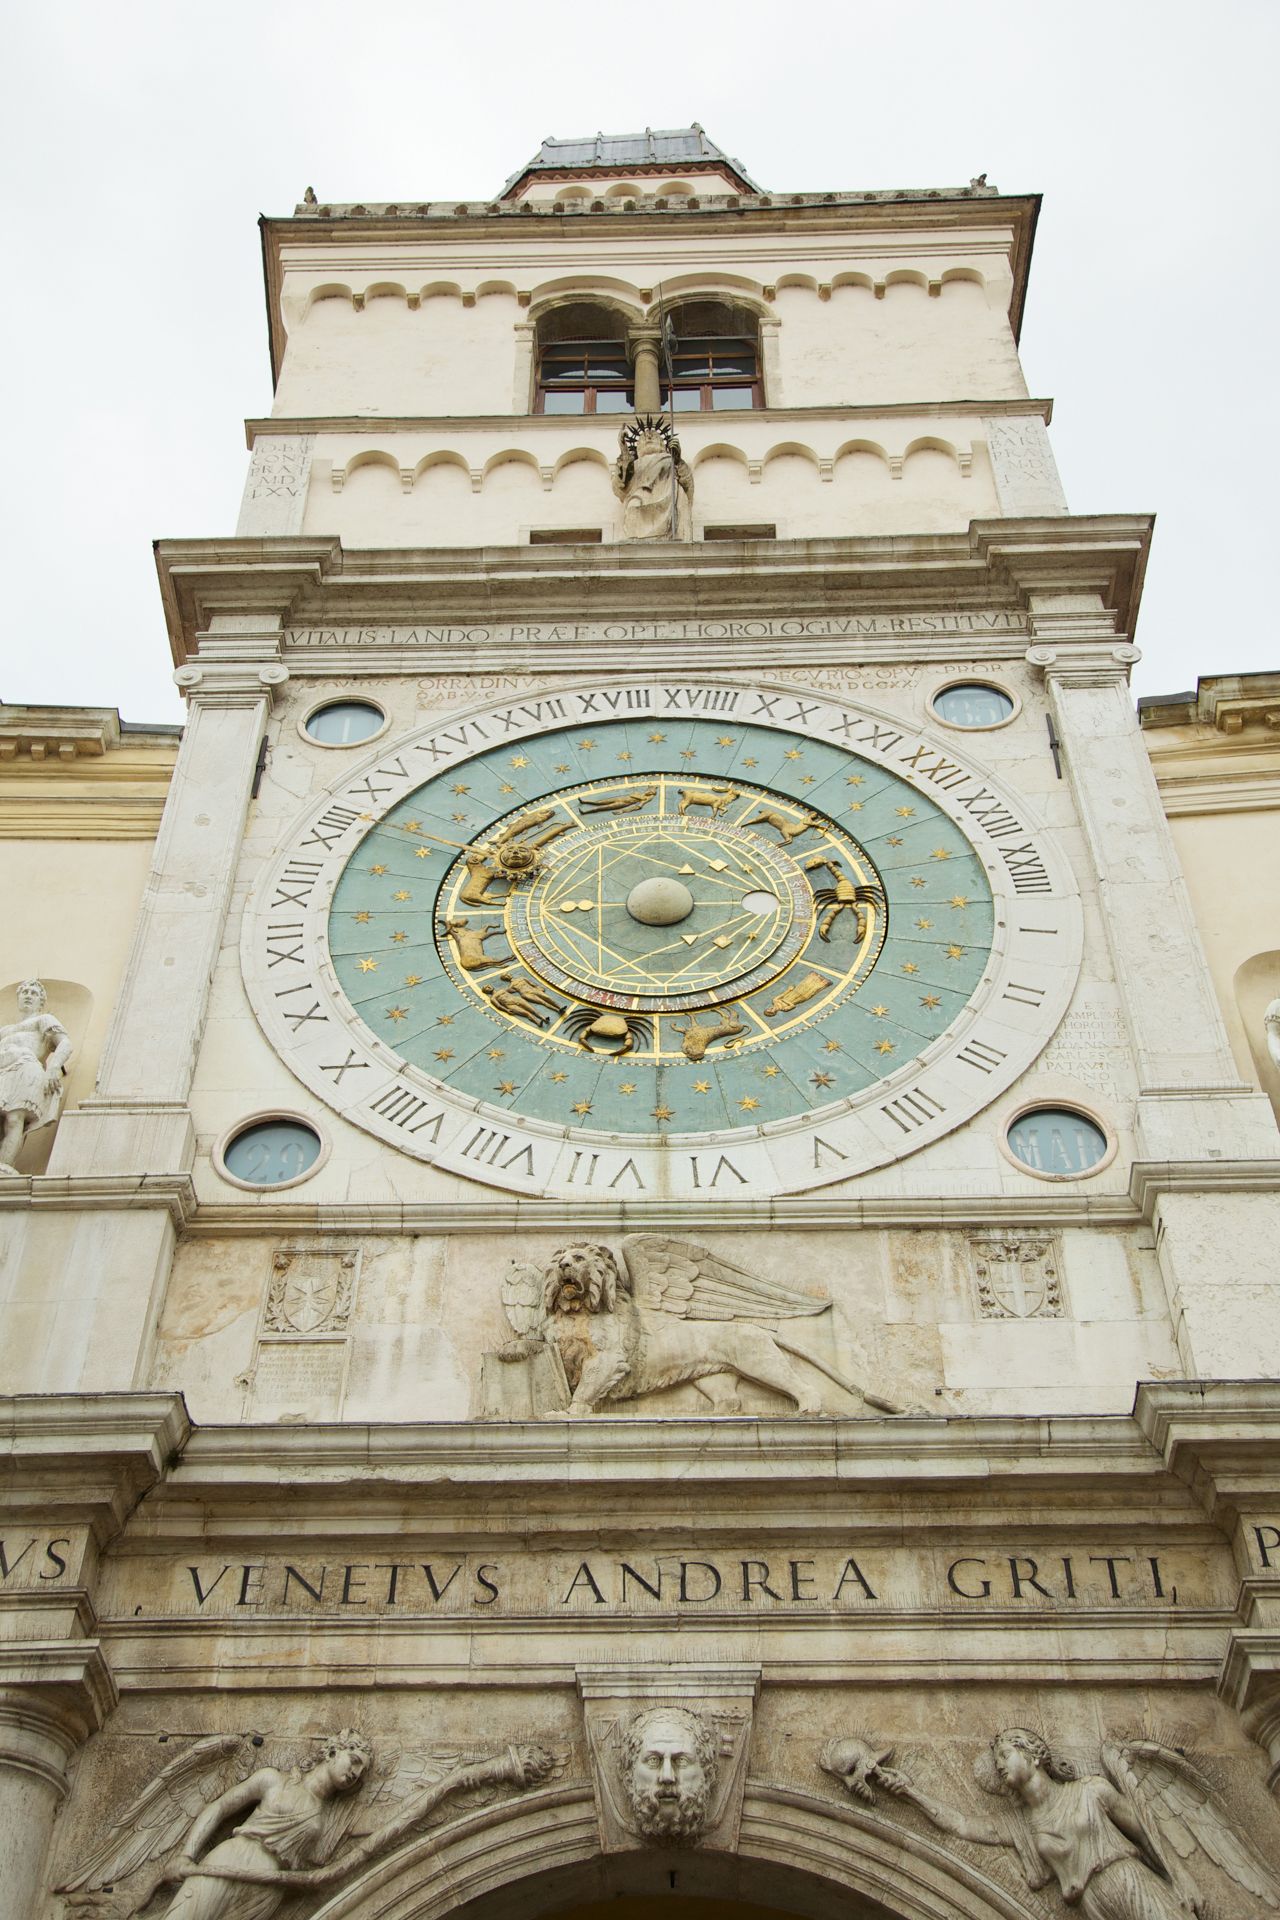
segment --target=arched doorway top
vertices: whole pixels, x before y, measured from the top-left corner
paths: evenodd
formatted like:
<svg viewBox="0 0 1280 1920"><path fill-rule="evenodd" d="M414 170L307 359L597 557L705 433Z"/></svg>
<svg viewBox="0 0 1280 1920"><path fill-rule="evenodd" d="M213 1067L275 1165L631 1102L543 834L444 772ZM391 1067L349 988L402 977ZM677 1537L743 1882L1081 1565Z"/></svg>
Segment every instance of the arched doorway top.
<svg viewBox="0 0 1280 1920"><path fill-rule="evenodd" d="M796 1790L747 1782L738 1852L640 1850L606 1855L600 1851L594 1797L588 1784L561 1785L485 1807L410 1841L371 1867L317 1910L312 1920L482 1920L570 1920L570 1910L629 1891L656 1897L674 1890L691 1897L734 1902L750 1920L750 1907L773 1907L808 1920L1039 1920L1027 1900L933 1839L909 1830L893 1817Z"/></svg>

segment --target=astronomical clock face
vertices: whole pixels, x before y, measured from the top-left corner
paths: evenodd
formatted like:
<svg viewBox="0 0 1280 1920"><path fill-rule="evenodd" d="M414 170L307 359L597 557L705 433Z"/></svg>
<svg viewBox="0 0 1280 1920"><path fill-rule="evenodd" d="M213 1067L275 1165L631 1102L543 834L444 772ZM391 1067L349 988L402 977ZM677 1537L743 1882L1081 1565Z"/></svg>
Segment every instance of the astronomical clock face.
<svg viewBox="0 0 1280 1920"><path fill-rule="evenodd" d="M300 822L250 902L243 953L246 981L265 1032L299 1078L351 1121L423 1160L523 1193L673 1194L790 1192L847 1177L910 1152L967 1120L1021 1073L1052 1034L1070 995L1079 961L1079 903L1042 831L952 747L875 714L777 688L656 683L598 686L448 718L365 761Z"/></svg>

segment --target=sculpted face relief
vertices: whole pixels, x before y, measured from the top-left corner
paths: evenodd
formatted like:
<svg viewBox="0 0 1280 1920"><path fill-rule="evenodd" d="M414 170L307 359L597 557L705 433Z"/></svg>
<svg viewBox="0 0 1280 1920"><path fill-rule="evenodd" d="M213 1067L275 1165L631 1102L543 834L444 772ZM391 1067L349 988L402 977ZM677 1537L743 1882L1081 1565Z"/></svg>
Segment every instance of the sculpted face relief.
<svg viewBox="0 0 1280 1920"><path fill-rule="evenodd" d="M623 1740L623 1779L630 1810L637 1829L648 1839L671 1842L691 1841L704 1828L717 1769L714 1736L699 1716L686 1709L659 1707L635 1716Z"/></svg>

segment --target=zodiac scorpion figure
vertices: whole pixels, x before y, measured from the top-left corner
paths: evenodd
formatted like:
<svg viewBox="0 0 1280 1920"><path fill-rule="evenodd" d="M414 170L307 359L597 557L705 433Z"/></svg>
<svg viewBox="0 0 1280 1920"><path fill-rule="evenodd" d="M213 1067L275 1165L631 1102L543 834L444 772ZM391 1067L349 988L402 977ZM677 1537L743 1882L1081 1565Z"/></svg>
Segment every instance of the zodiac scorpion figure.
<svg viewBox="0 0 1280 1920"><path fill-rule="evenodd" d="M822 909L817 930L819 939L829 943L832 930L842 913L850 912L855 922L855 937L859 942L865 935L868 915L865 909L873 905L884 910L884 892L876 886L856 884L843 871L838 862L825 855L816 855L804 863L805 873L826 869L835 885L813 889L815 902Z"/></svg>

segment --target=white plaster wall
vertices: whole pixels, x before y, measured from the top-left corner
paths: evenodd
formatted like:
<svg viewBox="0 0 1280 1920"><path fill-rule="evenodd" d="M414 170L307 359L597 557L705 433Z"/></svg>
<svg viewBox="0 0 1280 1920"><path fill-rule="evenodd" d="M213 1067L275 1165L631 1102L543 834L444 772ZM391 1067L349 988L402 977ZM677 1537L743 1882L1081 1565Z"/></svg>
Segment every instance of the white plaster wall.
<svg viewBox="0 0 1280 1920"><path fill-rule="evenodd" d="M150 840L120 842L43 839L0 841L0 900L22 903L22 912L0 914L0 991L34 972L50 983L50 1011L65 1022L75 1045L63 1106L65 1112L93 1091L100 1054L128 955L153 849ZM43 1171L56 1131L50 1126L33 1135L20 1156L22 1172ZM16 1017L11 992L0 997L0 1021ZM73 996L59 998L58 983L72 983L79 991Z"/></svg>
<svg viewBox="0 0 1280 1920"><path fill-rule="evenodd" d="M780 287L776 302L782 394L766 398L789 407L878 404L983 397L1018 398L1027 392L1006 314L991 303L988 290L974 282L956 279L944 282L938 297L931 297L925 286L907 281L889 284L879 300L870 286L836 285L828 302L804 287Z"/></svg>
<svg viewBox="0 0 1280 1920"><path fill-rule="evenodd" d="M311 304L290 336L275 400L275 414L443 415L511 412L517 323L523 316L512 293L485 294L466 308L457 292L428 295L414 311L399 292L374 295L358 311L346 295L324 297Z"/></svg>
<svg viewBox="0 0 1280 1920"><path fill-rule="evenodd" d="M1280 1078L1266 1057L1260 1014L1270 998L1280 995L1280 957L1273 983L1265 963L1241 981L1237 976L1255 956L1280 953L1280 824L1273 810L1178 815L1171 822L1174 841L1186 879L1237 1065L1245 1081L1268 1092L1280 1112Z"/></svg>

